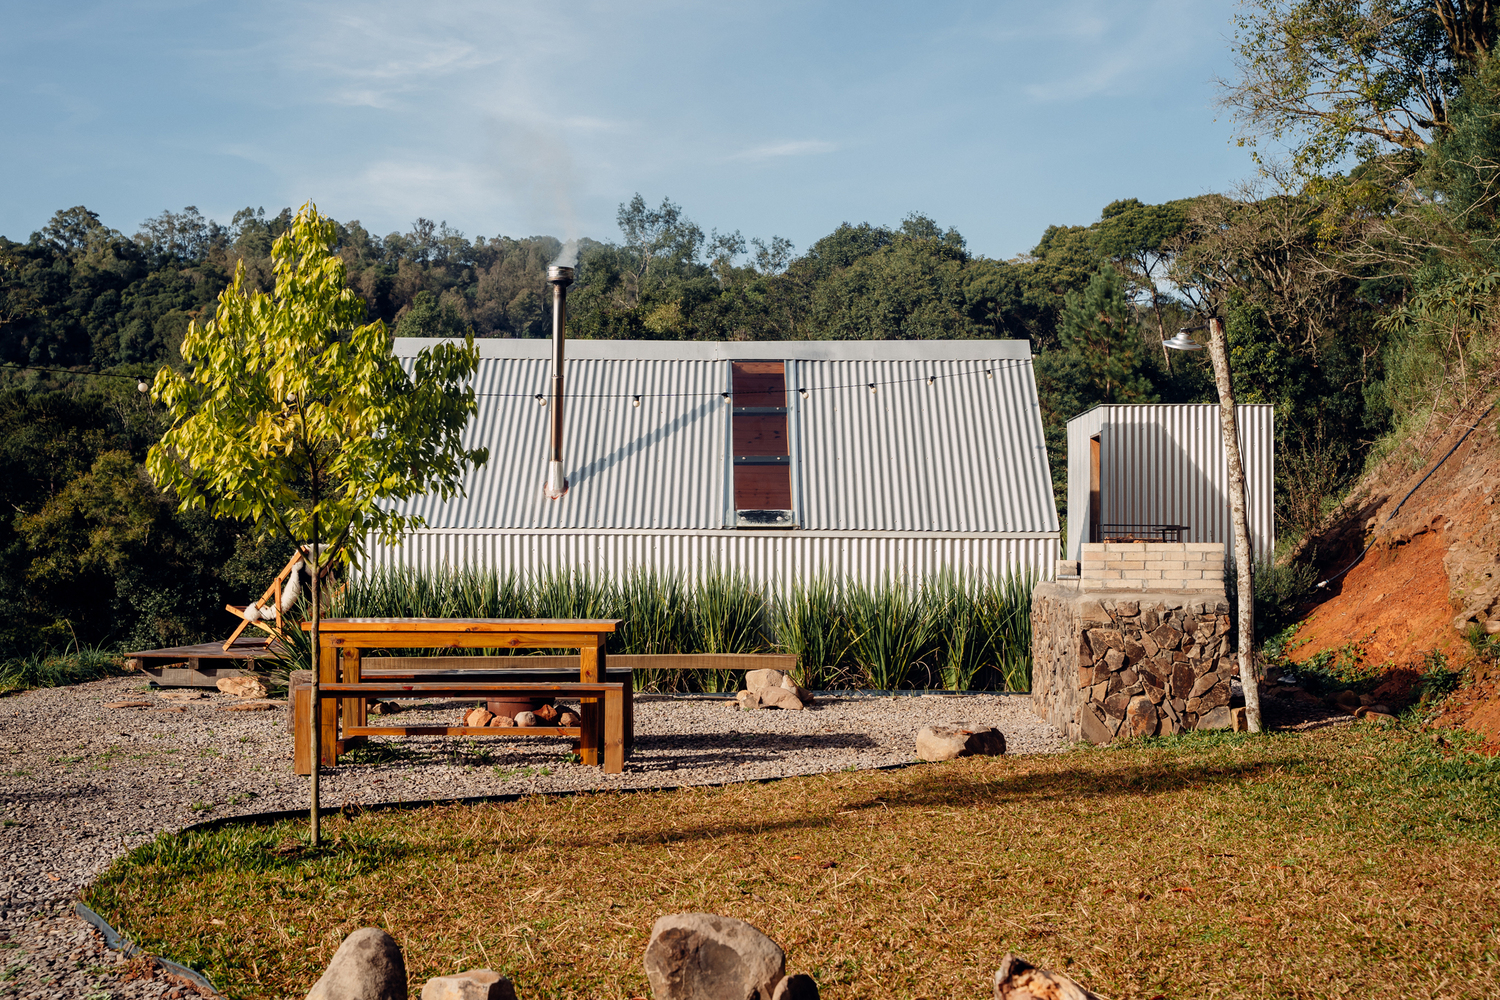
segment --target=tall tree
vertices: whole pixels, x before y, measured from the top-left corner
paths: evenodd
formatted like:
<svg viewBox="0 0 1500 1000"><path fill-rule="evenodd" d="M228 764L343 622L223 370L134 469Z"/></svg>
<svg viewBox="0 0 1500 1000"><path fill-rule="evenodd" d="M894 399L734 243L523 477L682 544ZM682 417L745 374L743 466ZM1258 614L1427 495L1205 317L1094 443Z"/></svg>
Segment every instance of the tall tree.
<svg viewBox="0 0 1500 1000"><path fill-rule="evenodd" d="M487 448L467 449L460 438L476 406L470 380L479 359L471 338L463 348L448 343L423 350L408 373L392 356L384 322L362 324L366 305L345 284L345 263L332 253L338 227L308 202L272 247L276 281L273 294L246 291L242 267L222 295L214 319L190 325L181 350L192 369L182 374L166 367L158 373L152 394L167 407L172 425L148 455L148 468L157 482L176 491L184 507L204 508L214 515L253 521L262 532L276 532L305 551L312 571L313 704L317 705L321 570L341 555L357 558L367 535L376 531L388 539L423 524L421 516L396 514L389 503L429 491L447 499L459 491L464 470L487 459ZM314 761L312 835L317 842L317 765Z"/></svg>
<svg viewBox="0 0 1500 1000"><path fill-rule="evenodd" d="M1068 294L1059 326L1059 335L1064 350L1082 365L1095 392L1095 402L1106 403L1144 402L1153 399L1151 384L1141 373L1141 347L1129 305L1125 299L1122 279L1113 267L1105 267L1097 273L1083 292Z"/></svg>
<svg viewBox="0 0 1500 1000"><path fill-rule="evenodd" d="M1329 170L1351 154L1363 160L1390 149L1420 150L1448 128L1450 103L1475 63L1485 58L1497 39L1496 9L1491 0L1250 0L1236 18L1239 80L1227 86L1224 103L1235 109L1243 127L1240 143L1254 145L1261 137L1290 141L1295 166L1312 174Z"/></svg>

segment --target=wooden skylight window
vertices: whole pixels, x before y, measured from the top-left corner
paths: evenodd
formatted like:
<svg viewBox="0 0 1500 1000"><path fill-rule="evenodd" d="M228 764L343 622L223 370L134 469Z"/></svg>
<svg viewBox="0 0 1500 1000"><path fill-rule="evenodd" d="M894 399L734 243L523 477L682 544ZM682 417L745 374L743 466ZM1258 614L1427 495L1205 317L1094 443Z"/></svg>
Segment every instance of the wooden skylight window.
<svg viewBox="0 0 1500 1000"><path fill-rule="evenodd" d="M794 526L785 362L746 361L732 363L731 451L733 466L733 494L737 527L790 527Z"/></svg>

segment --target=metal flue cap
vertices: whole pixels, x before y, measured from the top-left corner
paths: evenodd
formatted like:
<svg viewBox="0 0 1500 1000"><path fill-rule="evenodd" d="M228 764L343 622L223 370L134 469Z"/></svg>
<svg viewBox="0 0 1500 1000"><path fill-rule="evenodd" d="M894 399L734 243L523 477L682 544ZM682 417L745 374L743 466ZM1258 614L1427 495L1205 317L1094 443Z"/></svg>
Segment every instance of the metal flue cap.
<svg viewBox="0 0 1500 1000"><path fill-rule="evenodd" d="M1186 329L1181 329L1173 338L1162 342L1166 348L1185 351L1195 351L1202 350L1203 346L1192 339Z"/></svg>
<svg viewBox="0 0 1500 1000"><path fill-rule="evenodd" d="M548 280L550 283L567 285L572 283L574 279L574 268L556 265L553 265L548 267Z"/></svg>

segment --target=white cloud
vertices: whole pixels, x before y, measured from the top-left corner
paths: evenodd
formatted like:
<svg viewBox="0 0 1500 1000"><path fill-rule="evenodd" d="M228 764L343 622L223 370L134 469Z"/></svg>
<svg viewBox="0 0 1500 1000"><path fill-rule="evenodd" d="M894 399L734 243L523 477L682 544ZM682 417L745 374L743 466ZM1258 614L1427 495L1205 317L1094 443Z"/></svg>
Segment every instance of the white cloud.
<svg viewBox="0 0 1500 1000"><path fill-rule="evenodd" d="M763 161L776 158L820 154L831 152L838 148L834 143L821 140L794 140L768 143L752 147L730 155L727 160Z"/></svg>

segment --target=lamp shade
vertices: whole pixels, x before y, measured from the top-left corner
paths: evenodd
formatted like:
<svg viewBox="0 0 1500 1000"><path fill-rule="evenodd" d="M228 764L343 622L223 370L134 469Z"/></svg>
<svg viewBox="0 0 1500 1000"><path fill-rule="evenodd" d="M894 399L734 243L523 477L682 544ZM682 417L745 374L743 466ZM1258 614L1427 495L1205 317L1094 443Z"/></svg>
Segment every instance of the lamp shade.
<svg viewBox="0 0 1500 1000"><path fill-rule="evenodd" d="M1197 351L1203 349L1203 345L1196 342L1189 336L1188 331L1184 329L1179 331L1172 339L1163 341L1163 345L1170 349L1186 351Z"/></svg>

